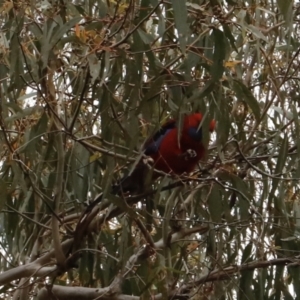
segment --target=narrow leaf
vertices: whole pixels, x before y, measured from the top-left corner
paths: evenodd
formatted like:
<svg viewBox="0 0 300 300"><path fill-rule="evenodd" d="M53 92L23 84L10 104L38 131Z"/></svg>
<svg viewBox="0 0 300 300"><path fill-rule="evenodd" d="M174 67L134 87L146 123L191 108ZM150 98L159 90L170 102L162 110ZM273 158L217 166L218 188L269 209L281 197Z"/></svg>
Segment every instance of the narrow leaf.
<svg viewBox="0 0 300 300"><path fill-rule="evenodd" d="M223 211L221 199L220 189L215 185L213 185L210 191L210 193L208 197L208 206L212 221L217 223L221 222Z"/></svg>
<svg viewBox="0 0 300 300"><path fill-rule="evenodd" d="M178 0L172 0L171 2L173 6L175 22L175 26L178 31L179 40L179 44L182 52L185 54L188 29L187 20L187 14L186 1Z"/></svg>
<svg viewBox="0 0 300 300"><path fill-rule="evenodd" d="M6 202L7 194L7 184L4 180L0 179L0 196L1 194L0 201L0 211L2 210Z"/></svg>
<svg viewBox="0 0 300 300"><path fill-rule="evenodd" d="M223 32L217 29L213 29L214 44L213 63L211 69L212 80L217 81L222 77L224 70L224 62L226 51L226 46L225 39L226 39Z"/></svg>
<svg viewBox="0 0 300 300"><path fill-rule="evenodd" d="M288 23L291 21L292 13L292 9L293 1L291 0L277 0L277 4L280 11L283 16L285 21Z"/></svg>
<svg viewBox="0 0 300 300"><path fill-rule="evenodd" d="M236 93L237 96L240 101L244 101L248 104L252 111L254 115L257 120L260 118L260 107L258 102L251 92L242 82L238 80L234 80L233 83L233 89Z"/></svg>

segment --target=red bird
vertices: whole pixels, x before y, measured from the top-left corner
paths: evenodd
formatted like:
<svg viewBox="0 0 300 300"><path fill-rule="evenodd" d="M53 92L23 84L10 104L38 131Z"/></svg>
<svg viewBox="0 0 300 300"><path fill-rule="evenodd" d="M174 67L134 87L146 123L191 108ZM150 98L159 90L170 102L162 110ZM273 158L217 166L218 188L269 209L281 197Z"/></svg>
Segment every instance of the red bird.
<svg viewBox="0 0 300 300"><path fill-rule="evenodd" d="M183 124L181 131L176 121L175 120L171 120L165 123L157 133L145 143L144 152L145 155L150 157L154 168L165 173L180 175L183 173L189 173L193 171L197 164L205 155L205 148L202 142L203 135L200 125L203 117L201 113L194 113L184 117ZM139 190L142 190L147 173L149 169L144 163L140 162L130 175L121 180L119 184L113 188L113 193L125 192L127 191L131 192ZM209 130L213 131L215 127L215 119L210 122ZM152 176L153 179L158 177L157 173Z"/></svg>

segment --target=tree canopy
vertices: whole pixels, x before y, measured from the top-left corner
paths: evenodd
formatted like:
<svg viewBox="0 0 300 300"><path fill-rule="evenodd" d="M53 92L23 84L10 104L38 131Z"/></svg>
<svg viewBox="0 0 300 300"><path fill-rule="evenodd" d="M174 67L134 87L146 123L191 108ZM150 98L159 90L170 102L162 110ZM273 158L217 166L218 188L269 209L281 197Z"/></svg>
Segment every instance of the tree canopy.
<svg viewBox="0 0 300 300"><path fill-rule="evenodd" d="M299 73L300 7L298 2L289 0L266 1L160 0L24 1L0 1L0 95L1 99L0 134L1 153L0 174L0 250L0 298L5 299L109 299L124 300L151 299L300 299L300 207L299 188L300 170ZM171 117L181 120L184 114L200 111L205 117L203 128L207 154L193 173L180 176L162 176L141 193L116 195L111 194L111 186L134 168L141 157L143 143ZM208 136L208 121L214 118L217 122L216 132Z"/></svg>

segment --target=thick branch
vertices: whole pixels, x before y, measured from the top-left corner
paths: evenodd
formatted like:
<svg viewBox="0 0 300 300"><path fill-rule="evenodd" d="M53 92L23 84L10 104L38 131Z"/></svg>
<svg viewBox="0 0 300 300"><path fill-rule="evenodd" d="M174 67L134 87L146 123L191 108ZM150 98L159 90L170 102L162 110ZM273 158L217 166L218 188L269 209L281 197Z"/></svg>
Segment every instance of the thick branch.
<svg viewBox="0 0 300 300"><path fill-rule="evenodd" d="M77 300L89 300L93 299L110 300L138 300L141 298L136 296L122 295L113 295L111 292L110 287L104 288L94 288L78 287L74 287L62 286L54 285L53 287L48 289L44 287L39 291L37 298L39 300L46 300L51 299L50 295L56 297L52 299L65 300L70 300L68 299Z"/></svg>
<svg viewBox="0 0 300 300"><path fill-rule="evenodd" d="M300 257L298 255L297 257L283 258L275 259L267 261L254 261L250 263L240 265L232 266L227 267L223 269L217 269L210 272L206 275L202 276L198 279L183 286L178 290L174 292L174 296L179 294L183 292L185 293L193 288L198 287L202 284L208 282L223 280L230 280L234 276L238 275L241 271L250 271L250 270L266 268L270 266L278 265L283 266L290 264L294 266L296 264L298 267L300 260L299 262Z"/></svg>
<svg viewBox="0 0 300 300"><path fill-rule="evenodd" d="M45 255L35 260L34 262L19 266L15 268L6 271L0 274L0 285L4 285L10 283L11 281L20 279L24 277L29 277L33 276L38 277L43 277L53 275L57 270L57 266L45 266L50 265L51 261L55 256L55 251L54 249ZM61 245L64 252L68 251L73 242L73 238L68 240L64 241Z"/></svg>

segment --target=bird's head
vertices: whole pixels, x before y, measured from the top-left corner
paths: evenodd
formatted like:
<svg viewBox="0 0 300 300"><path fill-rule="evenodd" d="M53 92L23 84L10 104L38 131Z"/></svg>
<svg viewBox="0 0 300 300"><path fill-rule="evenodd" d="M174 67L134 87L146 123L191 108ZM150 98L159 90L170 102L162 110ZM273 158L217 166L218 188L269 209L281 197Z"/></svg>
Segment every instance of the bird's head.
<svg viewBox="0 0 300 300"><path fill-rule="evenodd" d="M183 130L187 130L189 137L196 141L201 141L203 137L202 134L202 126L200 127L203 117L201 113L192 113L194 114L187 115L184 120ZM210 132L214 131L216 122L214 121L216 120L211 120L209 127Z"/></svg>

